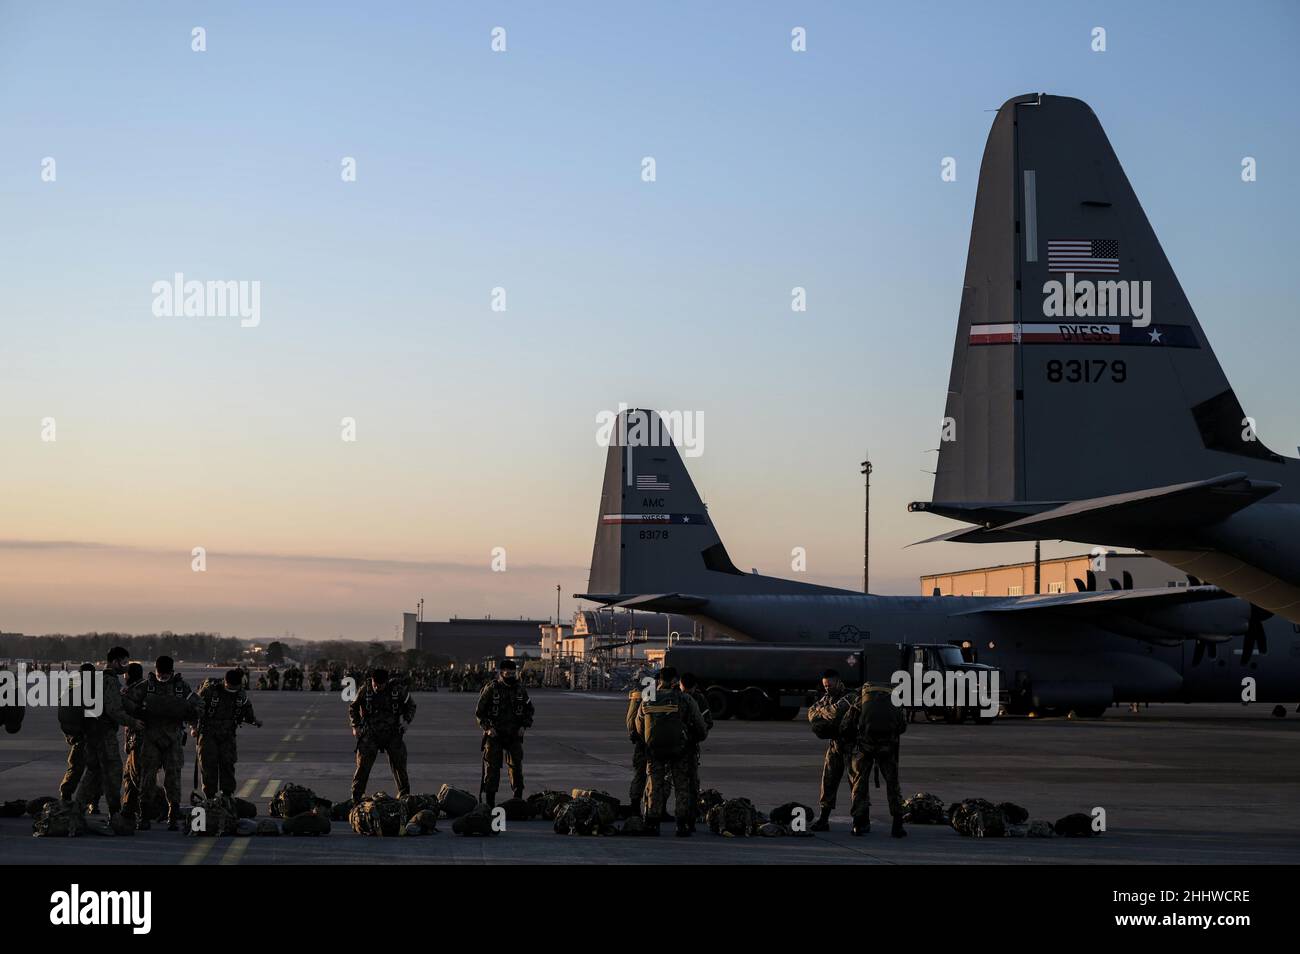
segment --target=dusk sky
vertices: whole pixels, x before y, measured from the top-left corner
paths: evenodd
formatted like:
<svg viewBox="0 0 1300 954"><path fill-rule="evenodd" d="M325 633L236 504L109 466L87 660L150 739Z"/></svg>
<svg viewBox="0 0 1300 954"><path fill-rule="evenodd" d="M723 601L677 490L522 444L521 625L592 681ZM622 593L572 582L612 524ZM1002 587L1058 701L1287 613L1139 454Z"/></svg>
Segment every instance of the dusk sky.
<svg viewBox="0 0 1300 954"><path fill-rule="evenodd" d="M0 630L11 632L214 630L238 636L391 638L401 613L425 598L425 617L553 615L558 583L566 618L586 583L604 462L596 415L619 404L702 413L705 453L687 463L735 563L789 576L792 547L806 547L810 582L861 585L862 455L873 459L873 592L917 593L921 573L1030 558L1029 546L906 545L955 526L905 509L929 497L980 159L994 109L1015 94L1042 91L1085 99L1099 116L1237 394L1267 445L1291 455L1300 443L1296 388L1300 131L1300 6L1281 3L928 4L923 20L904 5L843 3L323 4L285 9L257 3L0 4L0 268L5 290L0 368ZM154 283L186 280L260 283L259 318L156 316ZM1241 181L1244 156L1258 160L1258 182ZM807 312L790 310L793 287L807 288ZM793 28L807 28L807 52L791 51ZM940 180L943 157L956 158L956 182ZM506 548L507 571L491 570L494 547ZM206 571L191 570L193 548L206 548ZM1106 28L1106 52L1091 49L1096 26ZM492 51L493 28L505 28L506 51ZM654 157L656 181L642 181L643 158Z"/></svg>

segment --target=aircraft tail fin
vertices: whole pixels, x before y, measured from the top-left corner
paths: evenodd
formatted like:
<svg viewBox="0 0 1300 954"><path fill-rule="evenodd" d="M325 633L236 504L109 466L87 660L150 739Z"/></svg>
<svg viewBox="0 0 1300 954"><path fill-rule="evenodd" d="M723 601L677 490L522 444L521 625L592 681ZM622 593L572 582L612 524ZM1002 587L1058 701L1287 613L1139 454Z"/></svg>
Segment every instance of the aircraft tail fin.
<svg viewBox="0 0 1300 954"><path fill-rule="evenodd" d="M674 442L671 426L655 411L632 409L621 412L610 435L588 587L589 594L624 595L685 591L726 592L725 578L744 575L732 564Z"/></svg>
<svg viewBox="0 0 1300 954"><path fill-rule="evenodd" d="M1029 94L1006 102L993 122L981 167L933 495L933 501L1071 501L1193 481L1240 470L1268 481L1283 461L1256 437L1095 114L1079 99Z"/></svg>

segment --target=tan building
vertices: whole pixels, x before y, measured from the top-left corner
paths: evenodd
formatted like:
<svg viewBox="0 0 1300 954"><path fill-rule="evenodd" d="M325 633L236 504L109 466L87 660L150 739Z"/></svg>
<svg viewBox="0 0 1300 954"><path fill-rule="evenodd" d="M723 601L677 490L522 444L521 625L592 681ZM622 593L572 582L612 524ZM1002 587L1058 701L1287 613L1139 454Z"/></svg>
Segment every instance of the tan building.
<svg viewBox="0 0 1300 954"><path fill-rule="evenodd" d="M1112 580L1122 588L1126 584L1125 572L1135 588L1189 586L1188 578L1180 571L1143 553L1104 551L1094 555L1090 553L1040 560L1040 593L1068 593L1077 591L1076 580L1086 583L1088 570L1094 570L1097 590L1112 589ZM992 596L1018 596L1034 594L1035 566L1031 561L921 576L920 583L921 595Z"/></svg>

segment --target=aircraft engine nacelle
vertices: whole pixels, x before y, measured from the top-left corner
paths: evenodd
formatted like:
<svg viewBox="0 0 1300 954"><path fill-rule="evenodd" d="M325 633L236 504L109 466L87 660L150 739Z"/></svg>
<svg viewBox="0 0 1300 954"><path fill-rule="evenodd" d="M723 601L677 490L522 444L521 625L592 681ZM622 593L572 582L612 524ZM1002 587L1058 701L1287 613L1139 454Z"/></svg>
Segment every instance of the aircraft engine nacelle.
<svg viewBox="0 0 1300 954"><path fill-rule="evenodd" d="M1143 623L1184 637L1219 636L1227 638L1245 633L1250 623L1251 609L1250 604L1243 600L1234 598L1171 606L1145 614L1141 618Z"/></svg>

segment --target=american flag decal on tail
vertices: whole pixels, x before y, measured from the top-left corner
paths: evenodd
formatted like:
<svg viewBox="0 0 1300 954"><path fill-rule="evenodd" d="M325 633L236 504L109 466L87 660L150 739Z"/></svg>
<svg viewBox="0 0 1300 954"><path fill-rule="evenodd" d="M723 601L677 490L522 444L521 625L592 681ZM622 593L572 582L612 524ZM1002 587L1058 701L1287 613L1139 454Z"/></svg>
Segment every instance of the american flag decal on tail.
<svg viewBox="0 0 1300 954"><path fill-rule="evenodd" d="M1049 272L1106 273L1117 274L1119 270L1119 248L1117 240L1048 240L1048 268Z"/></svg>
<svg viewBox="0 0 1300 954"><path fill-rule="evenodd" d="M660 475L636 475L636 489L639 491L653 491L666 492L671 490L670 483L667 477Z"/></svg>

